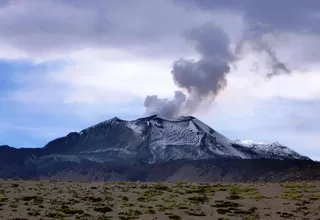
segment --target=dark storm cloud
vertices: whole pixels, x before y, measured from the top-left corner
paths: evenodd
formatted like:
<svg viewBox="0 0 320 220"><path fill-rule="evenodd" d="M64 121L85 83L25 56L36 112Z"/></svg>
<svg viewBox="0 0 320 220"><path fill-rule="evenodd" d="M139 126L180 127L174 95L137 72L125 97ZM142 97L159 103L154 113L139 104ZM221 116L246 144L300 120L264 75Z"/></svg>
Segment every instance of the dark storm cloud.
<svg viewBox="0 0 320 220"><path fill-rule="evenodd" d="M93 4L88 4L84 1L74 0L76 1L65 1L32 0L28 1L12 1L4 8L0 14L0 41L8 43L28 51L55 51L82 48L88 46L109 46L119 44L128 44L133 41L137 40L133 29L130 37L124 38L125 34L129 34L128 29L123 28L121 24L123 21L121 16L117 19L117 15L113 16L108 15L111 8L115 9L119 6L113 1L89 1ZM144 35L142 32L139 38L144 39ZM127 9L123 8L124 12ZM110 8L107 7L109 4Z"/></svg>
<svg viewBox="0 0 320 220"><path fill-rule="evenodd" d="M199 20L195 13L190 14L186 14L184 10L180 9L169 0L152 2L147 0L124 0L120 1L114 0L74 0L70 1L58 0L53 1L49 0L16 0L0 6L0 44L10 45L16 48L35 54L39 53L64 52L77 49L92 48L114 48L143 53L149 55L154 55L159 51L167 55L171 51L181 51L181 47L177 48L182 38L177 39L178 34L177 26L182 30L187 29Z"/></svg>
<svg viewBox="0 0 320 220"><path fill-rule="evenodd" d="M8 5L10 0L4 0L0 1L0 7L4 7Z"/></svg>
<svg viewBox="0 0 320 220"><path fill-rule="evenodd" d="M236 13L243 14L245 20L252 29L256 32L260 32L262 33L272 31L287 31L295 33L320 33L320 26L318 25L320 20L319 12L320 8L320 2L312 0L303 1L299 0L271 0L267 1L259 0L200 0L202 1L194 0L172 0L181 5L188 5L196 6L204 10L227 10Z"/></svg>
<svg viewBox="0 0 320 220"><path fill-rule="evenodd" d="M158 1L138 0L124 0L120 1L114 0L74 0L70 1L60 0L2 0L0 4L0 44L10 45L30 53L64 52L70 50L92 47L99 48L120 48L147 56L158 56L161 52L164 56L172 53L185 52L186 48L181 42L180 32L193 27L209 19L207 14L216 15L210 11L227 12L243 16L247 28L244 35L250 39L259 38L268 32L288 32L296 34L320 34L320 28L320 1L282 0L283 1L273 0L268 1L258 0L167 0ZM236 29L239 27L231 27L223 23L225 29Z"/></svg>
<svg viewBox="0 0 320 220"><path fill-rule="evenodd" d="M230 64L234 58L230 50L230 42L226 33L220 28L213 23L208 23L192 29L185 34L185 37L191 42L195 44L195 48L202 57L197 61L184 59L184 58L174 61L171 73L172 73L175 84L183 90L187 92L187 96L183 102L175 97L172 101L165 101L160 99L156 96L147 96L146 99L145 105L147 113L150 112L149 108L154 109L160 109L157 114L165 116L170 118L178 116L182 114L188 114L193 113L204 100L212 101L221 90L227 85L226 76L230 70ZM174 110L181 110L179 111L170 111L174 114L168 114L168 110L163 114L163 109L172 109L171 106L175 106ZM151 100L156 100L150 106L150 100Z"/></svg>

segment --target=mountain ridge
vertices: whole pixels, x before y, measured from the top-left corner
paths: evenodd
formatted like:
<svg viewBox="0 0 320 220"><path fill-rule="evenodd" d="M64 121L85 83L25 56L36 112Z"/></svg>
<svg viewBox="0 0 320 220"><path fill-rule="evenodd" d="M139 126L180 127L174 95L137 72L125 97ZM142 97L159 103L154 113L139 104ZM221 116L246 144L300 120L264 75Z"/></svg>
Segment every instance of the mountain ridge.
<svg viewBox="0 0 320 220"><path fill-rule="evenodd" d="M168 119L154 115L133 120L125 120L115 117L84 129L79 132L71 132L64 137L60 137L49 142L43 148L19 148L23 151L32 151L32 156L37 157L52 155L61 155L76 156L98 162L117 161L129 160L142 161L149 163L155 163L164 162L177 159L192 159L196 160L201 159L226 158L253 159L294 159L311 160L310 158L301 155L287 147L276 142L271 144L235 140L235 141L229 139L193 116L185 116L175 119ZM10 148L5 151L15 151Z"/></svg>
<svg viewBox="0 0 320 220"><path fill-rule="evenodd" d="M120 133L111 134L120 137L111 144L114 148L103 146L83 152L86 153L109 151L121 151L125 154L132 154L130 148L135 146L140 154L143 153L153 157L152 159L145 159L152 163L168 160L185 158L188 159L203 159L223 157L235 157L244 159L259 158L259 154L264 153L261 148L257 149L241 143L230 140L201 121L192 116L184 116L177 119L168 119L154 115L133 120L123 120L115 117L82 130L79 133L75 132L68 134L69 142L75 142L83 135L94 132L99 133L97 130L108 130L111 126L114 131L120 129ZM310 159L299 154L280 144L273 143L267 146L273 146L278 149L277 152L272 152L272 155L265 155L261 157L281 159ZM127 143L118 144L122 142L133 142L128 148ZM121 137L122 133L126 133L126 137ZM288 155L283 154L284 150L288 152ZM49 142L45 147L49 148L48 145L53 144ZM281 152L281 157L275 154ZM183 152L179 151L183 148ZM251 154L249 157L247 152ZM242 151L238 150L240 147Z"/></svg>
<svg viewBox="0 0 320 220"><path fill-rule="evenodd" d="M313 161L309 158L301 155L278 143L269 144L244 141L232 141L193 116L182 117L178 119L167 119L154 115L148 117L127 121L115 117L77 132L71 132L65 136L52 140L42 148L15 148L8 146L0 146L0 178L12 178L62 180L101 181L225 181L231 182L244 181L267 181L316 180L320 179L320 163Z"/></svg>

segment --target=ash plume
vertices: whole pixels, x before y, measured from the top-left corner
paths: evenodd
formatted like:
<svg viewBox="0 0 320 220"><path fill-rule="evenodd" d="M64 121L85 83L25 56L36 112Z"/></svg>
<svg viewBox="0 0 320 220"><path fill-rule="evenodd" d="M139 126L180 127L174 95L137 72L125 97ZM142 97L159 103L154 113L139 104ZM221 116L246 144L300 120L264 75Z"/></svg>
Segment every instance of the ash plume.
<svg viewBox="0 0 320 220"><path fill-rule="evenodd" d="M270 71L270 73L266 74L266 78L270 79L270 78L284 74L289 74L292 72L291 70L285 62L281 61L281 60L277 55L272 44L263 38L266 34L265 32L257 33L256 31L248 30L248 31L242 38L238 44L236 45L235 54L240 55L241 55L243 48L244 50L244 45L247 44L251 45L253 50L260 53L264 53L267 57L266 64ZM273 37L277 37L274 35L273 33Z"/></svg>
<svg viewBox="0 0 320 220"><path fill-rule="evenodd" d="M267 55L267 66L270 70L271 72L266 75L266 78L271 78L279 75L286 74L290 74L291 72L286 63L280 60L275 51L271 45L264 41L260 38L253 41L252 42L254 46L254 50L258 51L259 52L265 52L263 53Z"/></svg>
<svg viewBox="0 0 320 220"><path fill-rule="evenodd" d="M267 54L268 58L268 66L270 67L271 71L271 73L267 74L267 78L271 78L282 74L290 74L291 72L291 71L284 62L281 61L277 56L275 52L272 47L268 46L269 45L260 44L260 48Z"/></svg>
<svg viewBox="0 0 320 220"><path fill-rule="evenodd" d="M192 29L185 34L187 40L195 44L195 48L200 55L200 60L190 60L182 58L173 62L171 73L175 83L184 93L180 91L176 91L174 98L170 100L166 99L160 99L155 95L146 97L144 104L146 110L146 114L157 114L169 118L173 118L181 115L194 113L203 101L207 101L212 102L220 91L226 87L227 83L226 76L230 71L230 65L234 58L234 57L230 50L230 41L227 34L219 27L212 23L206 23L206 24Z"/></svg>
<svg viewBox="0 0 320 220"><path fill-rule="evenodd" d="M146 97L144 103L144 105L146 109L146 115L150 115L157 114L162 116L166 118L171 118L178 117L182 109L181 109L183 105L186 100L186 98L185 94L180 91L176 91L173 99L172 100L164 99L159 98L157 95L151 95Z"/></svg>

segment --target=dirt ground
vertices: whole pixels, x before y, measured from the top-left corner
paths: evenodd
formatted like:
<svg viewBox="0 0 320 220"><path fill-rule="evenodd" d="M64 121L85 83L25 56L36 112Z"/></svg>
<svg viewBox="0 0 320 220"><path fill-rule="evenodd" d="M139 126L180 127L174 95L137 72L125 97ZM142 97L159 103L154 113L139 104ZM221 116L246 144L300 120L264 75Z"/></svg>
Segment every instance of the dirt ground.
<svg viewBox="0 0 320 220"><path fill-rule="evenodd" d="M184 182L170 183L114 182L74 182L7 180L0 180L0 219L98 219L181 219L185 220L192 219L218 219L222 220L231 219L244 219L248 220L261 219L320 219L320 182L272 184L258 183L250 184L202 183L188 183Z"/></svg>

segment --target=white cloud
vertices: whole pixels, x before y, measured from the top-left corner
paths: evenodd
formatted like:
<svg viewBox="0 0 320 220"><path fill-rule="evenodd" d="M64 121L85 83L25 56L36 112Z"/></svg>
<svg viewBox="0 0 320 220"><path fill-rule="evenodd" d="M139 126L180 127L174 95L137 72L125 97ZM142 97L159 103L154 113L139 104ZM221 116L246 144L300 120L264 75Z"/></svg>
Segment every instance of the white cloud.
<svg viewBox="0 0 320 220"><path fill-rule="evenodd" d="M67 64L65 68L59 69L58 71L49 69L48 72L29 72L24 75L21 72L11 78L23 88L12 92L10 98L18 101L46 103L53 102L58 98L60 102L71 103L75 102L80 103L91 103L103 101L110 102L121 102L130 100L134 98L142 98L151 93L159 94L162 96L171 96L175 87L170 72L172 60L151 59L135 56L131 54L113 50L109 53L106 49L102 52L92 50L88 52L82 51L78 53L68 55L65 60ZM117 58L117 54L121 56L124 55L124 59ZM111 52L116 55L111 57Z"/></svg>
<svg viewBox="0 0 320 220"><path fill-rule="evenodd" d="M171 60L156 60L140 57L131 56L131 60L111 61L93 55L90 59L85 58L73 60L74 64L66 68L61 72L54 72L49 75L53 82L64 84L69 87L74 93L70 95L79 101L80 97L75 98L76 94L75 93L88 91L88 95L91 93L97 97L92 97L97 101L98 95L103 100L107 100L101 96L106 95L110 101L111 100L125 99L135 97L142 97L153 92L165 96L171 95L174 87L170 73ZM71 96L67 100L72 101Z"/></svg>

